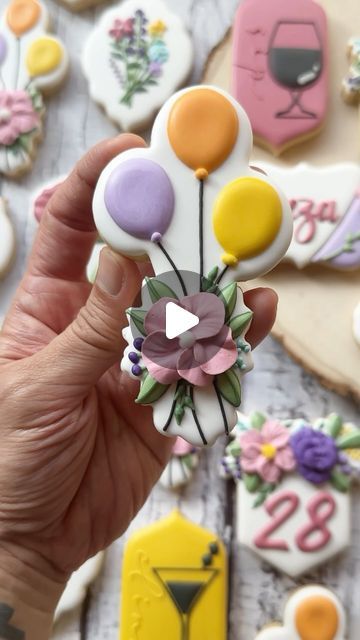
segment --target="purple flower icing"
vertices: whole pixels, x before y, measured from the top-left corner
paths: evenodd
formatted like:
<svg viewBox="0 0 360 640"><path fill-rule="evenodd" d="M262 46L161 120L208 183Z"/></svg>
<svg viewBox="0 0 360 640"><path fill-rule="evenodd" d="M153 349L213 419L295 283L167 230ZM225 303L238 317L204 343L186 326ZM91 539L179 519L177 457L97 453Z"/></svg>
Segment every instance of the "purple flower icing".
<svg viewBox="0 0 360 640"><path fill-rule="evenodd" d="M313 258L311 262L318 262L328 260L331 255L338 253L340 254L330 260L332 266L344 269L353 269L360 266L360 240L359 236L360 230L360 192L355 196L345 216L329 239L317 253ZM344 251L339 253L339 249L346 246L347 240L351 235L354 239L351 251Z"/></svg>
<svg viewBox="0 0 360 640"><path fill-rule="evenodd" d="M307 480L315 484L320 484L329 480L333 469L338 461L338 453L335 442L331 437L320 431L316 431L310 427L303 427L291 436L290 443L297 463L298 469L302 476Z"/></svg>
<svg viewBox="0 0 360 640"><path fill-rule="evenodd" d="M125 161L117 166L111 174L106 185L104 197L106 207L111 217L120 228L134 237L150 241L154 233L163 235L167 231L173 216L175 199L173 187L167 174L161 166L150 160L143 158L138 158Z"/></svg>

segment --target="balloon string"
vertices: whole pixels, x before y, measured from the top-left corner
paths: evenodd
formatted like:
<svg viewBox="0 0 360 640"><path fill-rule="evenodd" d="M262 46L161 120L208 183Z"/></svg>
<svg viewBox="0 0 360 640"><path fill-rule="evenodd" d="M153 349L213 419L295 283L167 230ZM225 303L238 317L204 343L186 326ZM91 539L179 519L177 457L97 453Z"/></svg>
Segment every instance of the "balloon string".
<svg viewBox="0 0 360 640"><path fill-rule="evenodd" d="M204 267L204 238L203 229L204 207L204 180L202 179L198 182L200 183L199 188L199 235L200 267L200 292L202 292L203 281Z"/></svg>
<svg viewBox="0 0 360 640"><path fill-rule="evenodd" d="M220 392L217 385L216 380L214 380L213 384L217 397L219 404L220 409L224 423L225 433L228 437L229 433L229 427L224 406Z"/></svg>
<svg viewBox="0 0 360 640"><path fill-rule="evenodd" d="M169 254L160 242L157 242L157 244L169 262L173 269L178 279L184 294L186 297L188 295L186 287L184 281L180 272L172 259Z"/></svg>
<svg viewBox="0 0 360 640"><path fill-rule="evenodd" d="M195 409L191 409L193 417L203 444L206 445L208 444L199 422L197 414ZM190 389L190 397L194 407L194 397L193 386L191 386Z"/></svg>
<svg viewBox="0 0 360 640"><path fill-rule="evenodd" d="M15 78L14 90L17 90L18 86L19 78L20 62L21 44L20 39L18 36L16 39L17 42L16 55Z"/></svg>
<svg viewBox="0 0 360 640"><path fill-rule="evenodd" d="M216 285L219 285L224 276L229 268L229 265L226 265L221 272L215 282Z"/></svg>

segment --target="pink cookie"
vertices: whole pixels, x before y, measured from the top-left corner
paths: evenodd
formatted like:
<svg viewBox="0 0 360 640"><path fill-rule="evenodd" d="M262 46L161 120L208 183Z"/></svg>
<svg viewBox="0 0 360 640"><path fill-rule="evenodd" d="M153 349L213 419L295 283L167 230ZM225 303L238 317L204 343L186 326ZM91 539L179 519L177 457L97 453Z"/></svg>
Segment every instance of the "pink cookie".
<svg viewBox="0 0 360 640"><path fill-rule="evenodd" d="M322 127L326 116L328 100L328 65L327 20L323 9L312 0L245 0L240 6L236 18L234 36L232 93L244 108L250 118L256 142L276 155L300 141L316 135Z"/></svg>

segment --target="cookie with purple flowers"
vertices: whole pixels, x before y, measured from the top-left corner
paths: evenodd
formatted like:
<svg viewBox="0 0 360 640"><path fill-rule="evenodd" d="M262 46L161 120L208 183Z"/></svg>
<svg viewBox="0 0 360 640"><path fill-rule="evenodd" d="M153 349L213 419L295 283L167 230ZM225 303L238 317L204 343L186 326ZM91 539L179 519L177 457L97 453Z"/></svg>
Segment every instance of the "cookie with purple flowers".
<svg viewBox="0 0 360 640"><path fill-rule="evenodd" d="M231 443L227 446L221 466L221 475L234 478L237 483L237 501L238 541L258 556L279 570L293 577L300 576L345 550L350 545L351 519L350 491L353 484L360 476L360 428L350 423L346 423L336 414L315 421L270 419L259 413L253 413L250 417L240 416L235 435Z"/></svg>
<svg viewBox="0 0 360 640"><path fill-rule="evenodd" d="M83 52L83 69L88 80L90 93L93 99L102 106L111 120L124 130L140 130L146 127L166 100L185 82L191 71L193 63L193 48L191 39L180 18L168 10L162 0L129 0L105 12L88 39Z"/></svg>

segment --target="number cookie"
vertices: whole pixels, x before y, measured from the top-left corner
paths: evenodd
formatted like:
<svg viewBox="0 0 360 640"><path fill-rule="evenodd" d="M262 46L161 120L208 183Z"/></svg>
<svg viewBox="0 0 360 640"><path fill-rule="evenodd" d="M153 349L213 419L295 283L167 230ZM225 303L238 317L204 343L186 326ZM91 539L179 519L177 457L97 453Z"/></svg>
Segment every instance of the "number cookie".
<svg viewBox="0 0 360 640"><path fill-rule="evenodd" d="M221 467L222 475L235 478L238 482L238 537L240 542L276 568L293 577L299 576L344 550L350 544L350 502L349 491L353 482L359 478L360 448L360 429L350 424L344 424L336 414L309 424L302 420L284 421L268 419L258 413L241 420L234 439L227 448Z"/></svg>
<svg viewBox="0 0 360 640"><path fill-rule="evenodd" d="M346 617L344 608L335 594L326 588L318 585L308 585L296 591L289 600L285 608L283 627L275 623L263 629L254 640L345 640L346 624Z"/></svg>
<svg viewBox="0 0 360 640"><path fill-rule="evenodd" d="M7 7L3 16L0 27L0 172L9 176L16 176L31 168L36 146L42 136L42 123L45 110L42 95L56 90L64 80L68 67L68 55L61 41L53 35L48 35L49 15L45 5L37 0L12 0Z"/></svg>
<svg viewBox="0 0 360 640"><path fill-rule="evenodd" d="M251 131L246 114L235 100L222 91L208 86L201 86L178 92L165 104L155 123L150 148L130 150L117 157L106 167L99 180L94 197L94 218L101 238L115 250L133 258L149 256L156 276L144 282L141 301L128 310L129 325L123 334L128 344L121 366L123 370L141 383L137 403L153 405L154 424L161 434L180 436L195 446L211 445L221 433L228 433L236 424L236 409L241 401L240 377L251 367L250 347L244 339L252 314L244 305L242 294L236 283L270 270L281 258L288 246L292 232L291 212L286 199L270 179L249 167ZM168 314L175 308L181 316L196 322L187 330L174 328Z"/></svg>

